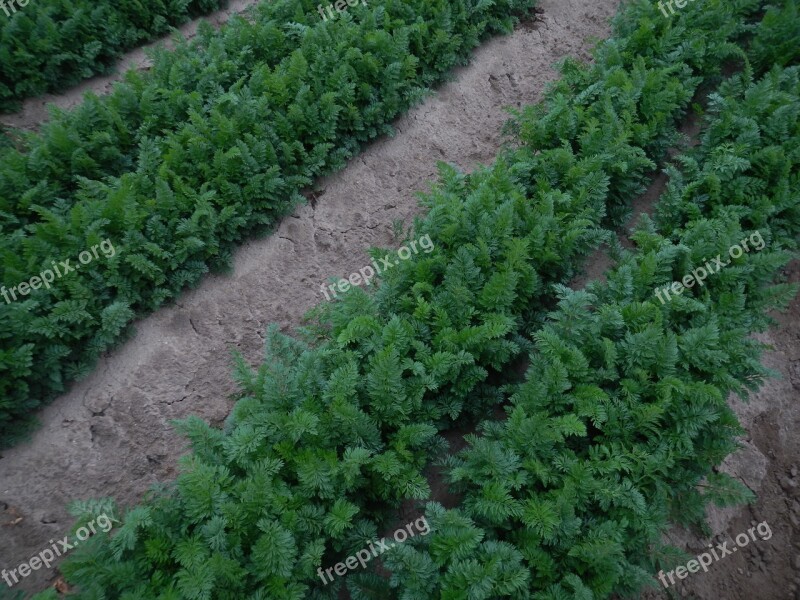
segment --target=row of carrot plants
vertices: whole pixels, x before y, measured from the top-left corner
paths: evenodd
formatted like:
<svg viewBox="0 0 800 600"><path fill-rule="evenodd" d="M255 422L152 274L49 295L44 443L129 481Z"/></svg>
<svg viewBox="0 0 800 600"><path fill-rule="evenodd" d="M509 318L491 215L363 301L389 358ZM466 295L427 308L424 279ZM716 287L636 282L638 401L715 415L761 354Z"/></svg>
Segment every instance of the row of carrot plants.
<svg viewBox="0 0 800 600"><path fill-rule="evenodd" d="M339 168L366 142L391 131L390 122L418 100L488 34L508 30L533 4L533 0L502 0L476 3L471 0L393 0L354 7L339 19L322 22L312 0L277 0L260 5L251 20L236 18L218 32L206 26L195 39L170 52L156 53L152 70L132 73L106 97L90 97L74 111L59 113L36 134L24 135L19 148L0 149L0 283L7 298L0 306L0 448L27 433L37 408L63 390L70 381L87 373L104 350L121 339L135 316L147 313L198 281L210 269L228 266L235 245L248 235L268 229L302 199L301 190L320 175ZM114 256L68 274L53 285L31 289L17 287L57 262L75 258L106 240L117 250Z"/></svg>
<svg viewBox="0 0 800 600"><path fill-rule="evenodd" d="M752 499L750 491L735 479L712 469L738 447L737 438L744 433L727 400L732 393L745 398L769 374L759 361L766 346L751 336L770 325L769 310L782 307L797 293L797 286L773 282L790 258L796 258L800 233L800 68L776 68L756 82L747 74L727 82L711 103L712 116L700 149L680 158L682 170L671 169L671 185L659 203L656 220L646 219L633 235L637 250L625 253L603 282L594 282L585 290L559 289L559 304L543 325L528 330L535 344L525 382L510 389L505 420L485 421L466 449L445 461L448 479L461 496L461 507L449 511L432 502L425 512L432 533L416 544L397 546L384 560L393 577L388 581L373 574L353 577L354 598L441 599L445 598L592 599L634 594L655 583L654 575L686 561L679 550L663 543L663 534L672 523L704 529L708 503L725 506ZM654 291L682 278L717 255L725 257L744 241L763 240L757 251L742 252L718 273L662 303Z"/></svg>
<svg viewBox="0 0 800 600"><path fill-rule="evenodd" d="M146 3L114 0L4 0L0 5L0 113L18 109L22 100L28 97L61 90L93 75L108 72L122 53L142 43L168 33L173 27L227 5L227 0L159 0Z"/></svg>

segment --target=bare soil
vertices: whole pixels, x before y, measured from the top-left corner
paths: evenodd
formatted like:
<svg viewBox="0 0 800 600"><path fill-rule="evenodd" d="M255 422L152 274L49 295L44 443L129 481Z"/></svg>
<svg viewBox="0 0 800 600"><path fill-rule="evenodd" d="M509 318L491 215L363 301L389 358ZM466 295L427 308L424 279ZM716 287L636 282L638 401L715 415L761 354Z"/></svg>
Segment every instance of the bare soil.
<svg viewBox="0 0 800 600"><path fill-rule="evenodd" d="M71 521L64 506L73 499L112 496L125 506L136 503L152 483L174 479L177 459L185 450L185 442L174 431L170 420L196 414L218 425L229 413L236 389L231 377L230 348L238 349L254 365L261 361L264 329L273 322L286 331L299 324L307 310L324 299L319 287L330 276L345 276L370 262L364 250L370 246L393 246L392 223L398 219L408 222L419 210L415 193L436 176L436 161L446 161L467 170L492 161L502 143L501 126L509 118L505 109L539 101L546 84L557 76L551 65L569 55L586 59L593 39L607 37L618 0L543 0L540 22L523 24L512 35L491 40L475 51L472 64L455 72L454 80L396 122L397 136L375 142L341 172L318 182L316 203L298 208L269 238L247 241L237 253L232 274L207 276L198 288L183 295L179 302L137 323L137 336L103 358L94 372L41 412L42 425L29 442L5 451L0 463L0 567L13 568L68 533ZM18 586L33 592L54 579L55 571L38 570Z"/></svg>

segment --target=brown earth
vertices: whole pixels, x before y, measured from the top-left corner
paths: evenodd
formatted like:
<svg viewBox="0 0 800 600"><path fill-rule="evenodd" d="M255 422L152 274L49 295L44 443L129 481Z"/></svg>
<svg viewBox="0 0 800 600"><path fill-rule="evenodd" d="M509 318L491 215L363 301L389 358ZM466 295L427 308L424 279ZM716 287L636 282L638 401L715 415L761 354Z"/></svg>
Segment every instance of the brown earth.
<svg viewBox="0 0 800 600"><path fill-rule="evenodd" d="M408 222L419 210L415 195L435 176L436 160L446 161L467 170L492 160L503 140L499 130L508 116L504 108L537 102L546 84L558 75L550 66L567 55L587 58L592 38L606 37L618 0L543 0L541 22L522 24L513 35L488 41L475 52L471 66L457 70L453 80L396 123L397 136L374 143L341 172L318 182L319 195L313 206L305 205L284 221L271 237L246 242L237 254L232 274L210 276L176 303L137 323L137 336L101 360L94 372L41 412L42 425L30 441L6 451L0 462L0 549L0 568L13 568L68 533L71 523L64 506L73 499L112 496L125 505L134 504L153 482L173 480L185 443L174 431L169 421L194 414L219 424L229 412L236 389L231 379L230 348L238 349L254 365L261 359L264 329L273 322L285 330L301 323L305 312L323 299L319 286L330 276L344 276L369 263L364 250L371 245L393 246L392 223L398 219ZM54 577L54 572L38 570L21 583L22 589L37 590Z"/></svg>

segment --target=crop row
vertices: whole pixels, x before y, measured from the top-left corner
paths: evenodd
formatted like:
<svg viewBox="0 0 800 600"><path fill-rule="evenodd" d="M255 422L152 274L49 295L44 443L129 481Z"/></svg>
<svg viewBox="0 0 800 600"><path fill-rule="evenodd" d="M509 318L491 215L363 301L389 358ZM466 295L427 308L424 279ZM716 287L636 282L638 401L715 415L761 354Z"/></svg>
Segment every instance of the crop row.
<svg viewBox="0 0 800 600"><path fill-rule="evenodd" d="M267 228L303 199L299 192L317 176L338 168L366 142L391 130L389 122L412 105L453 66L461 62L485 34L511 28L515 15L531 7L533 0L507 0L476 4L470 0L389 0L374 7L358 5L334 21L322 22L311 0L281 0L261 6L252 22L237 17L218 33L205 28L194 41L156 55L154 68L148 73L132 73L108 97L89 99L75 111L57 116L39 134L25 137L22 149L0 150L0 208L2 283L9 290L50 267L51 263L75 257L108 239L117 255L64 277L55 284L0 306L0 445L23 434L35 408L63 390L67 383L90 370L99 354L119 339L135 314L150 311L198 280L209 269L227 265L235 244L254 230Z"/></svg>
<svg viewBox="0 0 800 600"><path fill-rule="evenodd" d="M122 53L142 43L163 35L188 20L213 11L227 4L227 0L160 0L144 4L139 2L107 0L25 0L24 5L18 0L4 0L0 5L0 113L16 110L24 98L57 91L94 75L107 72Z"/></svg>
<svg viewBox="0 0 800 600"><path fill-rule="evenodd" d="M656 222L648 220L632 235L637 247L607 273L607 282L591 284L586 292L560 288L560 304L543 325L529 331L536 343L526 381L512 390L504 421L485 421L463 451L448 461L446 474L463 498L460 509L448 510L433 502L426 509L431 532L415 549L409 544L396 547L384 562L393 575L390 585L376 576L363 576L353 586L385 591L381 597L421 600L447 598L606 598L613 594L631 594L652 583L659 568L672 569L677 550L664 545L661 536L670 523L704 526L707 503L726 505L752 497L743 484L711 469L738 447L736 438L744 433L726 399L732 392L745 398L769 373L759 362L764 345L750 335L769 326L768 311L789 302L797 286L771 285L780 269L796 252L800 235L800 67L773 70L756 83L746 76L729 81L711 103L712 116L701 149L681 158L683 173L673 169L670 187L659 204ZM758 253L742 253L720 272L663 303L653 291L693 271L712 257L753 238L764 242Z"/></svg>
<svg viewBox="0 0 800 600"><path fill-rule="evenodd" d="M615 222L646 182L648 172L676 140L676 124L700 84L725 58L745 56L734 42L751 29L746 21L760 10L759 2L722 3L710 0L713 10L688 10L669 25L647 1L628 5L615 25L618 37L601 45L590 68L571 62L564 66L564 78L543 104L519 116L515 127L525 145L502 156L495 165L464 176L444 167L441 185L424 199L429 212L414 224L413 235L429 235L436 250L388 270L374 295L358 289L318 309L319 325L305 330L306 342L270 333L265 363L254 373L240 362L236 374L244 393L221 432L192 417L180 425L194 447L175 485L155 492L144 504L129 511L112 539L95 537L62 569L85 598L335 598L346 583L356 598L386 597L385 582L373 575L322 585L316 570L366 546L391 519L391 509L406 499L427 499L431 493L422 469L444 447L438 435L459 420L479 417L504 400L510 365L542 342L526 333L537 327L554 299L553 285L566 282L589 251L608 238L603 222ZM432 548L443 562L416 560L394 565L399 574L390 580L408 598L492 598L526 593L528 581L518 568L523 556L499 536L476 548L467 519L457 516L465 526L453 537L438 537ZM560 416L560 431L581 433L581 416ZM594 568L596 557L579 556ZM464 560L449 571L448 560Z"/></svg>

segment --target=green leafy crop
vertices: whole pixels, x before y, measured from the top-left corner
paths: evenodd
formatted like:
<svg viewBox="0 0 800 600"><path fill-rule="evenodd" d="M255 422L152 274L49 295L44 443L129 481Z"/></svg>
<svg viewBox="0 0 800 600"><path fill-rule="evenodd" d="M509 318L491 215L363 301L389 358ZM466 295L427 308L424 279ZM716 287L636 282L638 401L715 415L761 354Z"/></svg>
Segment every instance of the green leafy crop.
<svg viewBox="0 0 800 600"><path fill-rule="evenodd" d="M113 259L65 278L58 285L11 304L0 303L0 439L5 443L24 434L33 410L63 390L68 382L88 371L100 353L118 340L135 314L149 312L199 280L206 271L228 264L234 245L253 231L267 229L304 198L299 193L318 175L337 169L366 142L391 130L390 121L412 105L488 33L507 29L532 0L508 0L486 4L452 0L389 0L373 7L358 6L336 21L322 22L310 0L279 0L259 7L252 22L238 17L216 33L206 26L192 42L180 45L174 52L156 53L150 73L132 73L106 98L91 97L75 111L56 114L39 135L26 136L22 149L0 149L0 249L0 282L8 288L28 279L51 261L73 257L105 238L119 250Z"/></svg>
<svg viewBox="0 0 800 600"><path fill-rule="evenodd" d="M24 7L7 0L0 15L0 111L7 112L18 109L21 100L48 92L55 92L97 74L109 72L122 53L142 43L168 33L173 27L227 5L227 0L160 0L144 3L131 0L32 0Z"/></svg>
<svg viewBox="0 0 800 600"><path fill-rule="evenodd" d="M355 598L591 598L636 588L649 576L644 552L678 508L695 521L704 506L693 486L734 447L738 424L725 402L726 391L742 391L764 376L750 332L764 325L764 309L787 295L764 288L787 256L781 250L793 228L793 205L761 225L774 247L709 284L707 295L663 308L651 293L684 265L683 248L713 242L716 248L749 231L749 225L712 216L661 231L646 223L635 236L641 250L625 255L606 283L578 293L563 288L584 256L609 237L601 224L622 215L675 134L676 123L706 73L716 74L730 56L744 56L731 42L747 29L746 19L757 6L753 3L702 17L687 10L678 22L684 34L703 41L703 48L679 43L667 25L654 37L654 8L639 3L626 8L617 26L627 31L634 20L650 32L651 52L629 52L645 39L633 34L602 44L592 68L570 63L543 106L520 113L512 126L523 144L467 177L443 165L440 184L422 199L428 210L408 235L430 235L435 250L389 270L372 295L359 288L317 309L314 324L296 339L270 332L266 361L254 372L240 360L235 374L244 394L221 431L191 417L179 426L193 445L176 483L155 489L143 504L130 510L111 539L97 536L62 569L84 598L336 598L345 585ZM425 500L430 491L422 470L445 447L439 434L504 402L511 393L508 420L486 423L467 450L450 460L448 471L465 496L461 508L449 511L432 504L427 515L433 528L419 549L408 543L386 556L391 578L354 573L323 588L316 569L362 548L390 523L392 508L409 499ZM527 380L518 386L509 368L525 352L533 357ZM713 497L736 500L741 494L729 481L709 479ZM782 174L793 165L773 150L771 168ZM792 98L795 73L781 76L781 92ZM723 329L718 312L738 309Z"/></svg>
<svg viewBox="0 0 800 600"><path fill-rule="evenodd" d="M227 5L227 0L160 0L144 3L128 0L32 0L24 7L14 3L19 0L6 0L0 13L0 111L7 112L18 109L21 100L47 92L55 92L94 75L109 72L122 53L142 43L167 33L174 27L188 20L211 12Z"/></svg>
<svg viewBox="0 0 800 600"><path fill-rule="evenodd" d="M485 421L464 450L448 460L446 473L463 500L460 508L448 511L436 504L428 505L427 516L433 533L417 548L402 546L385 560L393 578L383 583L383 597L424 600L446 598L513 598L517 599L606 598L614 594L633 594L652 582L658 568L669 568L677 550L663 546L661 536L671 522L704 527L705 509L710 502L726 505L752 499L752 493L736 480L711 470L738 447L736 438L744 433L726 399L732 392L745 398L770 372L759 363L763 345L751 336L770 325L769 310L786 305L798 287L772 283L780 269L795 255L800 237L800 193L798 189L800 125L800 67L775 68L755 82L750 72L731 78L712 96L701 146L677 159L682 168L670 168L670 185L659 203L657 220L645 219L633 236L637 250L625 253L603 283L592 283L585 292L558 287L560 301L543 326L529 331L535 345L525 383L513 388L503 421ZM663 304L654 297L654 290L756 232L765 240L762 251L741 257L712 280ZM376 588L376 578L363 577L367 588Z"/></svg>
<svg viewBox="0 0 800 600"><path fill-rule="evenodd" d="M442 165L440 183L422 199L428 212L416 221L408 236L430 235L435 250L388 270L373 294L357 287L338 301L321 305L297 339L270 331L265 362L254 371L238 359L235 375L243 394L221 430L192 417L178 425L193 445L176 482L156 488L141 505L129 509L110 537L94 536L62 566L79 599L336 599L347 588L354 599L599 599L641 588L661 558L675 553L660 544L660 534L670 521L699 522L708 501L728 503L747 499L740 486L710 469L734 449L741 429L726 401L729 391L744 395L768 374L759 363L760 345L750 335L768 325L766 311L785 302L795 289L770 284L797 246L800 77L797 66L754 75L745 41L759 36L758 2L708 3L666 22L648 1L629 4L616 22L617 37L599 46L592 67L570 62L542 105L522 111L510 126L521 144L468 176ZM677 136L676 124L702 82L717 82L720 58L740 62L745 69L713 94L700 148L681 156L655 221L646 219L633 236L637 249L623 253L606 280L579 292L563 287L589 252L611 237L603 224L617 224ZM431 534L393 549L383 562L392 574L355 573L323 587L316 570L362 548L393 522L393 510L404 501L429 499L425 467L446 451L440 434L505 404L507 419L485 421L466 449L445 461L448 475L463 499L456 509L427 505ZM748 255L699 287L665 305L653 293L705 256L718 253L758 228L768 245L763 251ZM521 384L512 369L528 353L528 374Z"/></svg>

